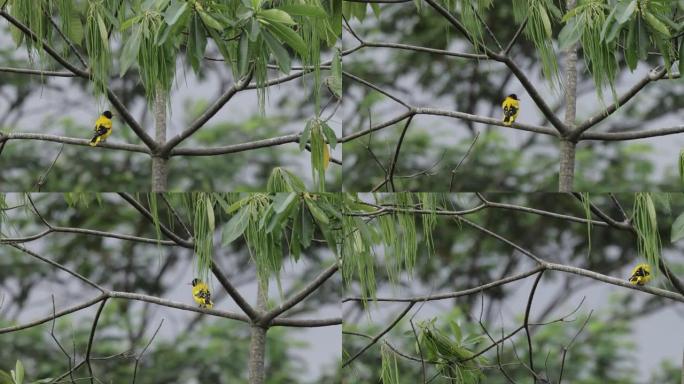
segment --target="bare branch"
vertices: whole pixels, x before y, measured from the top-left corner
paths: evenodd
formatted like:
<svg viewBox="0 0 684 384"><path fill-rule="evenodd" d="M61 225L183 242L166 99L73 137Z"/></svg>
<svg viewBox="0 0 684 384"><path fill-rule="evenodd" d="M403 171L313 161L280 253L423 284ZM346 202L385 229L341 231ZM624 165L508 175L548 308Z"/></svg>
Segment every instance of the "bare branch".
<svg viewBox="0 0 684 384"><path fill-rule="evenodd" d="M301 290L275 308L263 315L259 321L262 324L267 324L277 317L301 302L314 292L331 277L338 271L339 267L338 263L336 261L334 264L327 268Z"/></svg>
<svg viewBox="0 0 684 384"><path fill-rule="evenodd" d="M174 147L192 135L203 126L229 101L240 91L244 89L249 83L252 77L252 71L250 71L248 75L240 79L231 87L225 92L209 107L188 127L177 136L167 141L160 150L161 155L169 154Z"/></svg>
<svg viewBox="0 0 684 384"><path fill-rule="evenodd" d="M633 98L643 88L651 82L660 79L666 74L667 70L664 67L660 69L656 68L651 71L624 94L613 104L604 110L599 112L586 120L573 131L570 136L571 139L579 139L584 132L597 124L609 116L617 110L619 106L623 105Z"/></svg>
<svg viewBox="0 0 684 384"><path fill-rule="evenodd" d="M131 144L117 143L112 143L108 142L100 143L95 147L91 147L89 139L74 138L45 134L17 132L11 132L9 133L0 133L0 142L12 140L36 140L60 143L87 147L92 150L98 150L102 148L107 149L114 149L140 153L151 154L150 150L144 146Z"/></svg>
<svg viewBox="0 0 684 384"><path fill-rule="evenodd" d="M342 363L342 368L346 367L367 350L371 347L387 333L393 329L403 318L411 309L415 304L415 302L410 302L405 308L402 312L398 314L392 322L379 333L375 336L372 339L369 343L351 357Z"/></svg>

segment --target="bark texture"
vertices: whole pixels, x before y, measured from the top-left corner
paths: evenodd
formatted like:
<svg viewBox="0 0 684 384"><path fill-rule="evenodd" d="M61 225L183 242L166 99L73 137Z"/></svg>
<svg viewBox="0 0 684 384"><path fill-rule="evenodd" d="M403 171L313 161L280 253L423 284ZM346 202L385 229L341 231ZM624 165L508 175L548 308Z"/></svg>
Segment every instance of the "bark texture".
<svg viewBox="0 0 684 384"><path fill-rule="evenodd" d="M251 328L250 353L249 358L249 384L264 384L265 380L265 352L267 328L252 323ZM257 285L259 286L257 296L257 310L262 313L266 310L266 299L268 295L268 287L262 287L261 282Z"/></svg>
<svg viewBox="0 0 684 384"><path fill-rule="evenodd" d="M578 55L577 56L578 44L574 44L566 50L564 67L565 75L564 87L565 91L565 112L564 123L571 133L575 129L576 111L577 77L577 71L576 67ZM576 143L565 140L561 140L560 149L559 192L569 192L573 190L574 179L575 151ZM566 6L568 10L575 8L576 0L566 0Z"/></svg>
<svg viewBox="0 0 684 384"><path fill-rule="evenodd" d="M166 120L166 107L165 92L158 88L154 102L155 130L155 140L158 146L161 147L166 143L166 131L167 127ZM168 158L156 155L152 155L152 183L151 188L152 192L163 192L167 190L168 168Z"/></svg>

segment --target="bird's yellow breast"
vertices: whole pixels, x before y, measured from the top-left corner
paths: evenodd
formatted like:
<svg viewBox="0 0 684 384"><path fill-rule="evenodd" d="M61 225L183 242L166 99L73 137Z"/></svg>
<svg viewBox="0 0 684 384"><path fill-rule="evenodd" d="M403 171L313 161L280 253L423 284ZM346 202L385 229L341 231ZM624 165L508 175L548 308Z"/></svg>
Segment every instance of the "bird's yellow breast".
<svg viewBox="0 0 684 384"><path fill-rule="evenodd" d="M519 108L519 100L514 99L510 97L506 97L503 102L502 105L503 109L504 108L512 107Z"/></svg>
<svg viewBox="0 0 684 384"><path fill-rule="evenodd" d="M96 120L95 125L95 130L97 131L100 126L104 126L105 128L110 129L112 128L112 120L104 116L101 116Z"/></svg>

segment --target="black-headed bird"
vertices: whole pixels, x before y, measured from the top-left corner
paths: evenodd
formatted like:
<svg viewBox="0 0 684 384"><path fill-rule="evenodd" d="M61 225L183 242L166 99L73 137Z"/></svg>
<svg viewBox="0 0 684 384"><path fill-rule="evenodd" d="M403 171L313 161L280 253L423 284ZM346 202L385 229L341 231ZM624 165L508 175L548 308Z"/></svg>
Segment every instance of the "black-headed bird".
<svg viewBox="0 0 684 384"><path fill-rule="evenodd" d="M519 113L519 100L516 94L509 94L504 100L502 104L503 112L504 110L503 124L507 126L512 125L515 121Z"/></svg>
<svg viewBox="0 0 684 384"><path fill-rule="evenodd" d="M94 130L95 132L94 136L90 142L90 146L97 146L101 142L105 141L107 137L111 134L112 130L112 118L113 116L111 112L107 110L102 113L95 122L95 126Z"/></svg>
<svg viewBox="0 0 684 384"><path fill-rule="evenodd" d="M198 303L201 308L206 308L210 309L213 307L213 303L211 300L211 296L209 288L207 284L196 278L191 281L192 289L192 294L194 301Z"/></svg>
<svg viewBox="0 0 684 384"><path fill-rule="evenodd" d="M642 263L636 266L632 271L629 281L630 283L635 285L642 286L649 282L652 277L650 264Z"/></svg>

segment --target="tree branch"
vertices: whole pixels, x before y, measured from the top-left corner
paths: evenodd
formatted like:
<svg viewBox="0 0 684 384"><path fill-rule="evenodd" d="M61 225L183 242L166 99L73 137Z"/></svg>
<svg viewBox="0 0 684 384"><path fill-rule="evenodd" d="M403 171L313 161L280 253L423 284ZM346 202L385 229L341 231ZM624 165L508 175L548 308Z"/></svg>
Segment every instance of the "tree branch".
<svg viewBox="0 0 684 384"><path fill-rule="evenodd" d="M336 261L334 264L327 268L301 290L275 308L263 315L259 321L263 325L269 324L274 319L301 302L314 292L331 277L338 271L339 267L338 263Z"/></svg>
<svg viewBox="0 0 684 384"><path fill-rule="evenodd" d="M252 77L252 71L247 75L236 82L225 92L187 128L175 137L167 141L165 145L158 151L163 155L168 155L174 147L192 135L203 126L236 94L248 85Z"/></svg>

